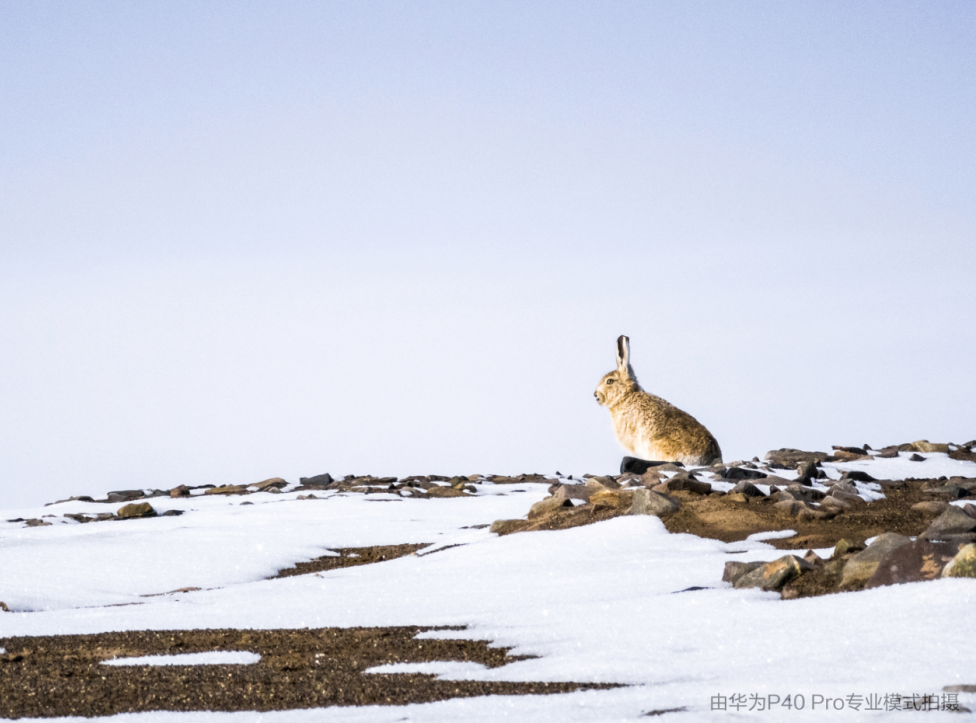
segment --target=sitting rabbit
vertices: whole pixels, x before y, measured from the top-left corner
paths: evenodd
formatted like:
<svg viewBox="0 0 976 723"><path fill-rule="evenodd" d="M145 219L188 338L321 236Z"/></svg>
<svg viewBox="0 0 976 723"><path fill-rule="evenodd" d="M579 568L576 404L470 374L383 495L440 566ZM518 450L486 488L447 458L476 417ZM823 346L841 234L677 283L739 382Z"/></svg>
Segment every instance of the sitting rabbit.
<svg viewBox="0 0 976 723"><path fill-rule="evenodd" d="M677 461L687 465L704 466L721 461L721 450L716 440L706 428L693 417L662 399L646 392L640 387L630 364L629 338L621 335L617 341L617 369L605 375L594 393L598 403L609 409L617 438L623 447L632 454L645 460Z"/></svg>

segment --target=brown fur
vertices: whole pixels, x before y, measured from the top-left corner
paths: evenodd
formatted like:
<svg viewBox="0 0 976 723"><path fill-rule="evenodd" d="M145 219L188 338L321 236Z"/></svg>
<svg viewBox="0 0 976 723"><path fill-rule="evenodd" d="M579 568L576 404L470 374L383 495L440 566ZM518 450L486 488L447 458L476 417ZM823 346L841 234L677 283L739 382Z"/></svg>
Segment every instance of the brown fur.
<svg viewBox="0 0 976 723"><path fill-rule="evenodd" d="M617 439L630 454L645 460L678 461L690 465L707 465L721 461L722 455L718 443L708 430L692 416L657 396L647 393L640 387L629 361L629 338L621 335L618 339L617 370L604 375L594 394L598 402L610 411Z"/></svg>

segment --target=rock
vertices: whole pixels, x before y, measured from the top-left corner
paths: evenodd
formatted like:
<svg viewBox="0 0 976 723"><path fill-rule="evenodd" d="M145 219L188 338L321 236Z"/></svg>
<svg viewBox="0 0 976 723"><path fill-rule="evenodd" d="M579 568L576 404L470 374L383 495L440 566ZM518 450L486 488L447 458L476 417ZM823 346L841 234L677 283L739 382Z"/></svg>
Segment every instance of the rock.
<svg viewBox="0 0 976 723"><path fill-rule="evenodd" d="M567 484L556 486L555 490L552 492L553 496L563 499L573 499L580 500L584 502L589 502L590 496L595 490L584 485L573 485Z"/></svg>
<svg viewBox="0 0 976 723"><path fill-rule="evenodd" d="M836 451L835 453L826 457L824 461L829 462L847 462L873 459L873 456L864 454L859 454L843 451Z"/></svg>
<svg viewBox="0 0 976 723"><path fill-rule="evenodd" d="M945 567L942 572L942 577L967 577L971 578L976 577L976 544L970 543L962 546L953 558Z"/></svg>
<svg viewBox="0 0 976 723"><path fill-rule="evenodd" d="M630 508L633 502L634 491L626 490L605 489L590 495L590 503L595 510L600 509L611 509ZM644 491L642 487L640 491Z"/></svg>
<svg viewBox="0 0 976 723"><path fill-rule="evenodd" d="M832 448L835 452L838 451L845 452L858 455L868 455L867 448L863 447L857 447L839 446L833 445Z"/></svg>
<svg viewBox="0 0 976 723"><path fill-rule="evenodd" d="M172 498L176 498L186 496L190 496L190 488L184 484L174 488L170 490L169 495Z"/></svg>
<svg viewBox="0 0 976 723"><path fill-rule="evenodd" d="M254 487L259 491L266 491L272 488L280 489L287 486L287 482L283 479L279 477L271 478L249 486ZM326 474L318 477L329 477L330 481L329 484L331 484L331 479L330 475Z"/></svg>
<svg viewBox="0 0 976 723"><path fill-rule="evenodd" d="M463 490L452 487L434 485L427 490L427 494L431 497L440 498L463 497L470 497L471 495Z"/></svg>
<svg viewBox="0 0 976 723"><path fill-rule="evenodd" d="M185 513L183 510L171 509L163 512L161 516L180 516ZM248 502L242 504L253 504Z"/></svg>
<svg viewBox="0 0 976 723"><path fill-rule="evenodd" d="M664 518L679 510L680 503L671 497L643 488L634 490L630 511L630 515L650 515Z"/></svg>
<svg viewBox="0 0 976 723"><path fill-rule="evenodd" d="M950 505L933 521L920 537L927 540L934 540L945 539L947 535L967 534L976 531L976 520L957 506Z"/></svg>
<svg viewBox="0 0 976 723"><path fill-rule="evenodd" d="M525 525L525 520L498 520L491 524L489 532L501 535L509 534L521 530Z"/></svg>
<svg viewBox="0 0 976 723"><path fill-rule="evenodd" d="M120 491L112 491L107 494L107 502L111 503L126 502L142 498L146 496L145 492L142 490L124 490Z"/></svg>
<svg viewBox="0 0 976 723"><path fill-rule="evenodd" d="M557 509L568 507L573 507L573 503L568 498L551 496L540 501L532 505L528 514L528 518L533 519L548 514Z"/></svg>
<svg viewBox="0 0 976 723"><path fill-rule="evenodd" d="M743 480L734 487L730 494L742 494L748 497L765 497L766 495L754 485L747 481Z"/></svg>
<svg viewBox="0 0 976 723"><path fill-rule="evenodd" d="M154 517L157 515L155 509L146 501L141 503L134 503L128 504L120 508L116 514L119 518L131 518Z"/></svg>
<svg viewBox="0 0 976 723"><path fill-rule="evenodd" d="M913 453L909 458L910 461L920 462L924 462L926 458L921 456L917 453Z"/></svg>
<svg viewBox="0 0 976 723"><path fill-rule="evenodd" d="M734 584L737 580L745 574L750 572L762 566L763 562L748 562L730 561L725 563L722 581Z"/></svg>
<svg viewBox="0 0 976 723"><path fill-rule="evenodd" d="M673 478L654 487L654 491L664 494L677 491L687 491L702 495L706 495L712 493L712 487L709 483L689 478Z"/></svg>
<svg viewBox="0 0 976 723"><path fill-rule="evenodd" d="M841 539L835 546L831 559L837 559L850 552L856 552L864 549L864 545L845 539Z"/></svg>
<svg viewBox="0 0 976 723"><path fill-rule="evenodd" d="M767 453L764 458L767 461L787 469L796 469L801 462L822 462L828 455L823 452L807 452L799 450L787 448L774 450Z"/></svg>
<svg viewBox="0 0 976 723"><path fill-rule="evenodd" d="M936 543L925 540L917 540L908 544L897 547L887 554L879 563L875 573L866 581L865 588L870 588L912 582L932 580L940 576L945 566L951 561L959 548L955 545L940 542Z"/></svg>
<svg viewBox="0 0 976 723"><path fill-rule="evenodd" d="M234 495L247 494L249 493L245 485L226 485L207 489L204 495Z"/></svg>
<svg viewBox="0 0 976 723"><path fill-rule="evenodd" d="M874 482L878 480L865 472L858 470L848 470L842 473L842 480L849 480L859 482Z"/></svg>
<svg viewBox="0 0 976 723"><path fill-rule="evenodd" d="M646 487L651 488L667 479L660 472L655 470L652 468L640 475L640 485Z"/></svg>
<svg viewBox="0 0 976 723"><path fill-rule="evenodd" d="M36 518L26 519L25 522L26 526L28 527L51 526L52 523Z"/></svg>
<svg viewBox="0 0 976 723"><path fill-rule="evenodd" d="M910 542L909 538L899 534L890 532L879 535L871 545L864 550L854 555L844 566L840 585L843 589L861 585L869 579L876 571L882 559L893 550Z"/></svg>
<svg viewBox="0 0 976 723"><path fill-rule="evenodd" d="M935 488L929 492L943 500L956 500L971 496L971 491L957 484L946 484L941 487Z"/></svg>
<svg viewBox="0 0 976 723"><path fill-rule="evenodd" d="M915 452L930 453L949 453L949 445L944 443L931 443L926 440L920 440L915 442L911 445Z"/></svg>
<svg viewBox="0 0 976 723"><path fill-rule="evenodd" d="M823 491L797 484L791 484L786 489L794 498L806 502L819 502L827 495Z"/></svg>
<svg viewBox="0 0 976 723"><path fill-rule="evenodd" d="M772 506L774 510L792 517L798 516L803 510L807 509L804 503L794 499L792 500L785 500L777 502Z"/></svg>
<svg viewBox="0 0 976 723"><path fill-rule="evenodd" d="M720 476L728 480L757 480L767 478L766 474L758 470L739 467L731 467L723 469L719 469L714 472Z"/></svg>
<svg viewBox="0 0 976 723"><path fill-rule="evenodd" d="M834 486L822 502L826 502L828 498L841 501L848 505L847 509L866 507L867 502L858 495L839 488L839 486Z"/></svg>
<svg viewBox="0 0 976 723"><path fill-rule="evenodd" d="M740 492L729 492L724 497L725 501L736 503L741 503L743 504L748 503L749 498L744 494Z"/></svg>
<svg viewBox="0 0 976 723"><path fill-rule="evenodd" d="M813 569L812 564L794 555L788 555L774 561L765 563L759 567L739 577L734 584L734 588L741 589L759 587L764 590L777 591L789 582L804 572Z"/></svg>
<svg viewBox="0 0 976 723"><path fill-rule="evenodd" d="M803 485L810 485L812 480L826 477L826 473L817 466L817 462L812 460L800 462L797 467L798 474L797 483Z"/></svg>
<svg viewBox="0 0 976 723"><path fill-rule="evenodd" d="M672 464L679 467L683 467L682 463L661 461L648 461L629 456L625 456L621 461L620 470L620 474L631 473L641 475L652 467L662 466L668 464Z"/></svg>
<svg viewBox="0 0 976 723"><path fill-rule="evenodd" d="M922 501L911 506L911 510L919 512L923 514L933 516L938 515L945 511L949 506L948 502L940 501Z"/></svg>
<svg viewBox="0 0 976 723"><path fill-rule="evenodd" d="M9 607L2 601L0 601L0 611L5 612L9 612Z"/></svg>

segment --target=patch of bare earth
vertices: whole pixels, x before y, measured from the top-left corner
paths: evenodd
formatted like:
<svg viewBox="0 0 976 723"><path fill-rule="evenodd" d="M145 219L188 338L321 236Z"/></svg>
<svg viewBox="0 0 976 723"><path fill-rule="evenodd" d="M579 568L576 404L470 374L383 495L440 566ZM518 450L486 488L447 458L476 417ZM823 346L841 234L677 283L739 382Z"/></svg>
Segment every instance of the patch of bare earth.
<svg viewBox="0 0 976 723"><path fill-rule="evenodd" d="M85 635L0 638L7 654L0 656L0 715L7 717L102 716L120 713L161 710L178 711L265 711L344 705L398 705L486 695L551 694L615 686L569 683L447 681L420 674L364 674L367 668L390 663L441 661L471 661L495 668L522 658L507 656L508 649L492 647L485 641L414 639L426 627L348 628L344 629L146 631ZM247 665L157 666L105 666L102 661L120 657L181 654L213 651L251 651L262 656L258 663Z"/></svg>
<svg viewBox="0 0 976 723"><path fill-rule="evenodd" d="M281 570L271 579L300 575L381 562L412 554L432 543L422 543L349 548L338 548L334 550L338 555L325 556L306 562L296 563L295 567Z"/></svg>

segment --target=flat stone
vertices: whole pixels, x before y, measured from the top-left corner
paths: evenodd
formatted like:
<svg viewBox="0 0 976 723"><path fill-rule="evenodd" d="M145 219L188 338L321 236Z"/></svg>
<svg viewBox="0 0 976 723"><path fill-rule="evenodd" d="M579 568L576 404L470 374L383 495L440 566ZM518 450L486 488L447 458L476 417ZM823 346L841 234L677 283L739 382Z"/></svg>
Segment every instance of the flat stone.
<svg viewBox="0 0 976 723"><path fill-rule="evenodd" d="M280 489L288 485L287 483L283 478L278 477L274 478L270 478L249 486L256 487L259 491L266 491L272 487ZM327 477L331 480L330 475L323 475L320 477Z"/></svg>
<svg viewBox="0 0 976 723"><path fill-rule="evenodd" d="M111 503L126 502L146 497L145 491L141 490L130 490L112 491L107 494L107 502Z"/></svg>
<svg viewBox="0 0 976 723"><path fill-rule="evenodd" d="M736 485L731 491L732 494L742 494L748 497L765 497L766 495L753 484L747 481L743 480Z"/></svg>
<svg viewBox="0 0 976 723"><path fill-rule="evenodd" d="M427 490L427 494L431 497L440 498L465 497L470 497L471 495L461 489L446 486L434 485Z"/></svg>
<svg viewBox="0 0 976 723"><path fill-rule="evenodd" d="M825 502L828 496L836 500L840 500L849 504L853 508L865 507L868 503L858 495L839 488L835 485L824 499Z"/></svg>
<svg viewBox="0 0 976 723"><path fill-rule="evenodd" d="M887 554L879 563L876 572L866 581L865 588L870 588L912 582L926 581L935 579L941 575L945 566L953 559L959 549L957 545L941 542L933 542L926 540L918 540L896 548Z"/></svg>
<svg viewBox="0 0 976 723"><path fill-rule="evenodd" d="M215 487L205 491L204 495L234 495L249 494L245 485L226 485L224 486Z"/></svg>
<svg viewBox="0 0 976 723"><path fill-rule="evenodd" d="M781 465L785 468L794 469L802 462L822 462L828 455L824 452L809 452L788 448L778 449L767 453L764 458L767 461Z"/></svg>
<svg viewBox="0 0 976 723"><path fill-rule="evenodd" d="M557 485L552 492L552 496L564 499L573 499L580 500L584 502L589 502L590 496L595 491L593 488L578 484Z"/></svg>
<svg viewBox="0 0 976 723"><path fill-rule="evenodd" d="M565 497L559 497L551 496L540 501L532 505L528 514L528 519L534 519L538 517L546 515L557 509L568 507L573 507L571 500Z"/></svg>
<svg viewBox="0 0 976 723"><path fill-rule="evenodd" d="M921 538L929 540L944 539L947 535L966 534L976 531L976 520L957 506L950 505L936 518L922 534Z"/></svg>
<svg viewBox="0 0 976 723"><path fill-rule="evenodd" d="M190 496L190 489L186 484L180 485L170 490L169 495L171 498L175 498L187 496Z"/></svg>
<svg viewBox="0 0 976 723"><path fill-rule="evenodd" d="M840 587L847 588L865 583L876 571L880 563L888 553L910 542L908 537L895 533L889 533L880 534L869 547L853 556L844 566Z"/></svg>
<svg viewBox="0 0 976 723"><path fill-rule="evenodd" d="M498 520L493 523L492 524L489 531L496 534L501 535L509 534L521 530L525 525L525 520Z"/></svg>
<svg viewBox="0 0 976 723"><path fill-rule="evenodd" d="M765 479L768 475L758 470L740 467L730 467L717 470L714 472L725 479L734 481L739 480L752 480Z"/></svg>
<svg viewBox="0 0 976 723"><path fill-rule="evenodd" d="M633 473L638 475L642 474L651 468L671 464L680 467L684 467L680 463L664 461L650 461L628 456L625 456L621 462L619 473Z"/></svg>
<svg viewBox="0 0 976 723"><path fill-rule="evenodd" d="M759 587L765 590L778 591L786 584L804 572L813 569L812 564L794 555L788 555L774 561L765 563L759 567L742 575L734 584L735 588L739 589Z"/></svg>
<svg viewBox="0 0 976 723"><path fill-rule="evenodd" d="M154 508L146 501L141 503L131 503L124 506L119 509L116 514L120 518L130 518L153 517L157 514Z"/></svg>
<svg viewBox="0 0 976 723"><path fill-rule="evenodd" d="M165 511L160 516L181 516L185 512L182 510L173 509ZM247 502L241 504L245 504L254 504L249 502L248 502Z"/></svg>
<svg viewBox="0 0 976 723"><path fill-rule="evenodd" d="M942 572L942 577L965 577L972 578L976 577L976 544L970 543L961 547L953 558L945 567Z"/></svg>
<svg viewBox="0 0 976 723"><path fill-rule="evenodd" d="M677 491L687 491L702 495L706 495L712 493L712 487L710 483L705 482L686 477L677 479L673 478L654 487L654 491L664 494Z"/></svg>
<svg viewBox="0 0 976 723"><path fill-rule="evenodd" d="M819 502L826 496L825 492L798 484L790 484L786 489L794 498L806 502Z"/></svg>
<svg viewBox="0 0 976 723"><path fill-rule="evenodd" d="M911 506L911 510L927 515L934 516L938 515L944 512L949 506L948 502L934 500L932 501L925 501L917 503Z"/></svg>
<svg viewBox="0 0 976 723"><path fill-rule="evenodd" d="M762 566L763 562L750 562L730 561L725 563L722 581L734 584L737 580L745 574L750 572Z"/></svg>
<svg viewBox="0 0 976 723"><path fill-rule="evenodd" d="M878 481L874 477L867 473L859 470L848 470L842 473L842 479L850 480L860 482L873 482Z"/></svg>
<svg viewBox="0 0 976 723"><path fill-rule="evenodd" d="M666 495L644 488L634 490L630 511L630 515L650 515L658 517L666 517L679 510L680 502Z"/></svg>

